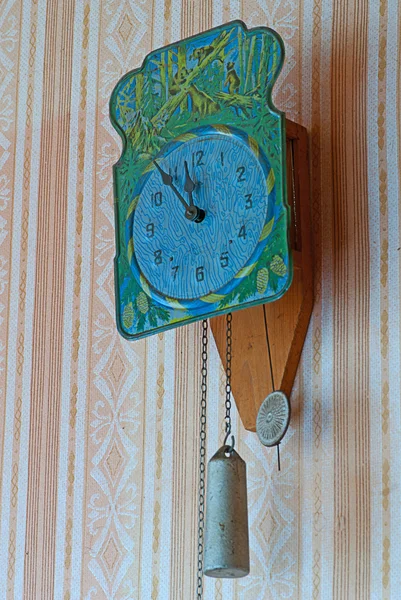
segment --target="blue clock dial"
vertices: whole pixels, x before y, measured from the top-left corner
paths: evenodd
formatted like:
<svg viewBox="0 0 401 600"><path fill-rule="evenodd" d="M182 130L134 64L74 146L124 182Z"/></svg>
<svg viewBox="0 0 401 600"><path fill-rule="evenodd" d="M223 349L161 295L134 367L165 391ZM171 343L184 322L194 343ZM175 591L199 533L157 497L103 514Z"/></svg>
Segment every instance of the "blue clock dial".
<svg viewBox="0 0 401 600"><path fill-rule="evenodd" d="M133 237L135 257L140 270L150 286L163 297L189 301L217 292L235 278L236 274L245 266L254 252L265 224L269 207L269 200L265 173L258 157L243 139L217 132L193 137L184 143L170 147L158 156L157 163L163 171L172 175L172 186L164 184L160 169L154 168L145 179L140 191L133 221ZM200 222L191 221L192 202L203 213ZM187 165L187 172L195 185L192 193L185 191L186 172L185 161Z"/></svg>

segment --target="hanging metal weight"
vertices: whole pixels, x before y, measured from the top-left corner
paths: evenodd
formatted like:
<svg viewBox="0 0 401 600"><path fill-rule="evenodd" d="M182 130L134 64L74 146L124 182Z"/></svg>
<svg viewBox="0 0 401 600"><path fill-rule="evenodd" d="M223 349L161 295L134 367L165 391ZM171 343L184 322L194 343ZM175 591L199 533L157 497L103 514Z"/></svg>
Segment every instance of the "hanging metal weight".
<svg viewBox="0 0 401 600"><path fill-rule="evenodd" d="M250 570L246 472L246 464L232 446L223 445L209 461L207 473L207 487L205 537L204 574L210 577L225 578L239 578L248 575Z"/></svg>

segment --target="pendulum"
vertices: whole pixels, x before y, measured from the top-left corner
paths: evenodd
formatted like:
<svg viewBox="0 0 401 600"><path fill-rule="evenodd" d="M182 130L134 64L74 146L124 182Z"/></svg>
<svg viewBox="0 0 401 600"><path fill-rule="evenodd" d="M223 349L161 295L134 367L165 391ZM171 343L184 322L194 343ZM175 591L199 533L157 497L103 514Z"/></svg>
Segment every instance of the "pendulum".
<svg viewBox="0 0 401 600"><path fill-rule="evenodd" d="M267 396L260 408L257 416L256 427L256 431L260 441L264 445L269 447L273 446L277 446L278 458L278 467L280 471L280 460L279 445L288 428L290 417L290 405L287 397L282 391L274 391Z"/></svg>
<svg viewBox="0 0 401 600"><path fill-rule="evenodd" d="M271 377L273 392L266 397L259 409L256 422L256 432L262 444L269 447L277 446L278 470L280 470L280 451L279 446L289 426L291 411L289 400L283 392L275 390L272 362L268 334L267 337ZM266 325L266 334L268 333Z"/></svg>
<svg viewBox="0 0 401 600"><path fill-rule="evenodd" d="M231 346L232 342L231 327L232 317L230 312L227 317L226 384L225 418L226 424L224 445L213 455L208 464L204 554L204 574L210 577L225 578L239 578L248 575L250 570L247 495L246 472L246 464L234 448L235 440L231 433ZM231 444L226 443L231 434Z"/></svg>

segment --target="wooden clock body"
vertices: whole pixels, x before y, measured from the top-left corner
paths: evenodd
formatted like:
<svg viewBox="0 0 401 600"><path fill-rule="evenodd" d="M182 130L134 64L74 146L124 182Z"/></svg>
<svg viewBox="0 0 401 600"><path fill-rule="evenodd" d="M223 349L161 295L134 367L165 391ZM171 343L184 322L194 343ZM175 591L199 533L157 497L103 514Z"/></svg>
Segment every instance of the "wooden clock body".
<svg viewBox="0 0 401 600"><path fill-rule="evenodd" d="M262 402L273 389L269 366L269 345L273 365L274 387L281 390L290 396L304 344L313 307L313 259L311 245L311 228L309 182L308 138L305 128L287 119L286 127L287 137L287 179L288 201L291 208L291 225L290 238L294 269L292 285L284 296L278 301L247 309L233 314L233 329L232 390L241 419L245 428L255 432L257 413ZM218 317L211 320L212 329L223 364L225 359L225 317Z"/></svg>

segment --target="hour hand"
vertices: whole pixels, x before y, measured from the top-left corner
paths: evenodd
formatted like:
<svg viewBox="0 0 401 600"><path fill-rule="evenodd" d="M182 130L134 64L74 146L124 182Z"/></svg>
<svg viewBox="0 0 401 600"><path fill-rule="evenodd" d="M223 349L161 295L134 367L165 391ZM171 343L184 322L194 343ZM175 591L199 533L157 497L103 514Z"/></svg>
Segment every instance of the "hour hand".
<svg viewBox="0 0 401 600"><path fill-rule="evenodd" d="M160 173L161 174L163 183L172 189L174 193L183 205L187 211L189 208L189 206L183 197L174 185L172 176L161 168L155 160L153 162L156 167Z"/></svg>
<svg viewBox="0 0 401 600"><path fill-rule="evenodd" d="M195 184L193 180L191 178L189 172L188 165L187 161L184 161L185 175L185 181L184 188L185 192L187 192L189 196L189 202L192 207L194 205L193 198L192 194L195 188Z"/></svg>
<svg viewBox="0 0 401 600"><path fill-rule="evenodd" d="M171 187L172 183L173 183L173 179L171 175L163 170L158 164L155 160L153 162L160 173L162 177L163 184L164 184Z"/></svg>

